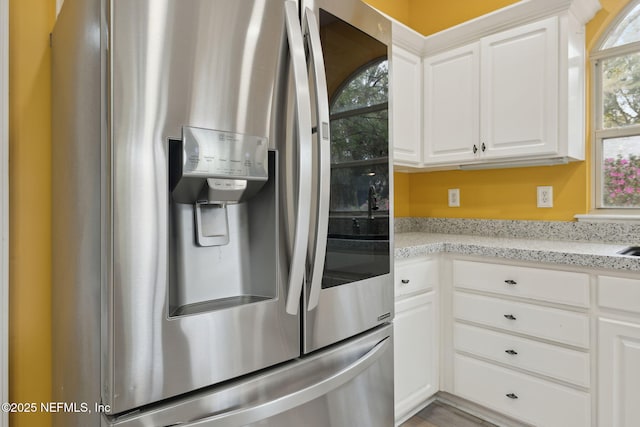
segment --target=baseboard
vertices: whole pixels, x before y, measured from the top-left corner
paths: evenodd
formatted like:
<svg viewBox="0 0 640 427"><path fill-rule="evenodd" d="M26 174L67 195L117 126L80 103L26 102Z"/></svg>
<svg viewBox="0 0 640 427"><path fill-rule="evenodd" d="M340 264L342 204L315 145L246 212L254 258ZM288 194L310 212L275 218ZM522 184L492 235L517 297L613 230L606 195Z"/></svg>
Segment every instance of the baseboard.
<svg viewBox="0 0 640 427"><path fill-rule="evenodd" d="M415 415L420 411L429 405L436 400L436 395L431 396L431 397L417 405L412 409L406 412L398 418L396 418L395 422L395 426L397 427L399 426Z"/></svg>
<svg viewBox="0 0 640 427"><path fill-rule="evenodd" d="M535 427L533 426L522 422L467 400L446 392L441 391L434 396L434 400L453 407L464 412L500 427Z"/></svg>

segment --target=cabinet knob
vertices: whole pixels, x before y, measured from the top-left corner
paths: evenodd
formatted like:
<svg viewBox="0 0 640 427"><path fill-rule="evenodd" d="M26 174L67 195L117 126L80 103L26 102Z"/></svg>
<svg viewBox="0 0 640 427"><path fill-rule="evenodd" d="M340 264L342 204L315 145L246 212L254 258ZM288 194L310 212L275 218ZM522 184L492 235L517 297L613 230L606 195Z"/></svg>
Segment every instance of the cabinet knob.
<svg viewBox="0 0 640 427"><path fill-rule="evenodd" d="M505 350L506 353L510 355L517 355L518 353L518 352L512 349L507 349L509 350Z"/></svg>
<svg viewBox="0 0 640 427"><path fill-rule="evenodd" d="M401 279L401 283L403 284L407 284L411 282L410 281L409 279Z"/></svg>
<svg viewBox="0 0 640 427"><path fill-rule="evenodd" d="M507 397L511 399L518 399L518 396L517 395L513 393L508 393L510 394L506 394L506 398Z"/></svg>
<svg viewBox="0 0 640 427"><path fill-rule="evenodd" d="M477 147L474 143L473 148L472 150L474 154L476 154L478 150L478 148Z"/></svg>
<svg viewBox="0 0 640 427"><path fill-rule="evenodd" d="M481 148L482 152L485 152L486 150L486 146L484 142L481 144Z"/></svg>
<svg viewBox="0 0 640 427"><path fill-rule="evenodd" d="M509 285L515 285L518 283L514 280L510 279L506 280L504 282Z"/></svg>
<svg viewBox="0 0 640 427"><path fill-rule="evenodd" d="M514 315L510 314L506 314L503 316L507 319L512 320L516 320L516 317Z"/></svg>

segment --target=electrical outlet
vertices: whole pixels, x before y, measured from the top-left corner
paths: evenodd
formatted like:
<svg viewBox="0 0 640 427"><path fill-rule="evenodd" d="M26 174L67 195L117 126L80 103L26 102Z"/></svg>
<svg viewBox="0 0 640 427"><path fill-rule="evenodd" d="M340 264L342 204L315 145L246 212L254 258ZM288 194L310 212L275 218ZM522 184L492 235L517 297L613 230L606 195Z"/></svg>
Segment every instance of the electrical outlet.
<svg viewBox="0 0 640 427"><path fill-rule="evenodd" d="M460 207L460 190L458 189L449 189L448 192L448 206L451 207Z"/></svg>
<svg viewBox="0 0 640 427"><path fill-rule="evenodd" d="M553 186L537 186L537 208L553 208Z"/></svg>

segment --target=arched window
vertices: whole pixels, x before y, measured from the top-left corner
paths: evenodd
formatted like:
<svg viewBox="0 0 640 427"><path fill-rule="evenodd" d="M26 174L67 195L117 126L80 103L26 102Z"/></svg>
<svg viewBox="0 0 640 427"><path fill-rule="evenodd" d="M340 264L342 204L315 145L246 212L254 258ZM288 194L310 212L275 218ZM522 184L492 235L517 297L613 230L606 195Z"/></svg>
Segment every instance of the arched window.
<svg viewBox="0 0 640 427"><path fill-rule="evenodd" d="M348 77L335 93L330 102L331 144L331 212L366 212L370 207L370 192L374 192L376 197L376 214L388 213L389 207L388 147L388 62L386 58L380 58L367 64Z"/></svg>
<svg viewBox="0 0 640 427"><path fill-rule="evenodd" d="M621 12L619 17L603 35L591 54L594 68L595 96L594 95L595 118L593 126L595 134L594 143L594 202L596 209L616 209L619 213L623 209L640 209L640 0L634 0Z"/></svg>

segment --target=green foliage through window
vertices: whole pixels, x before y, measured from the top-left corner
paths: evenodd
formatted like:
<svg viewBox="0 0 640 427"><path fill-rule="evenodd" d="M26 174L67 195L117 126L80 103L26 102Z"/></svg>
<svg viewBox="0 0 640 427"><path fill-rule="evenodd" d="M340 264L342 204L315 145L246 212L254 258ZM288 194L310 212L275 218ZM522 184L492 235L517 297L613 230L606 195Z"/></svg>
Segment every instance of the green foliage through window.
<svg viewBox="0 0 640 427"><path fill-rule="evenodd" d="M346 80L345 84L337 91L330 108L331 148L331 212L367 212L371 203L371 192L375 198L376 214L387 215L389 208L389 181L388 158L389 154L388 111L388 62L385 57L366 65Z"/></svg>
<svg viewBox="0 0 640 427"><path fill-rule="evenodd" d="M603 127L610 128L628 126L640 123L640 52L616 57L602 61L602 79Z"/></svg>

